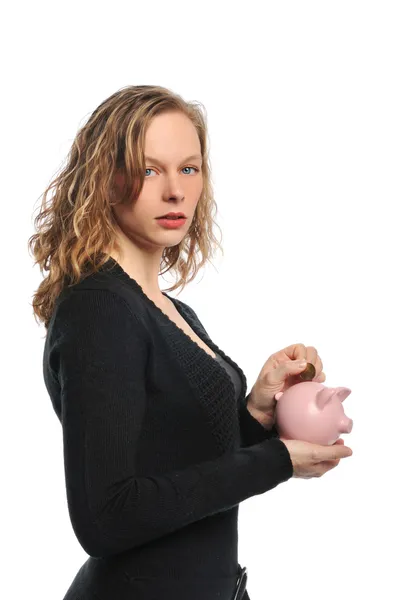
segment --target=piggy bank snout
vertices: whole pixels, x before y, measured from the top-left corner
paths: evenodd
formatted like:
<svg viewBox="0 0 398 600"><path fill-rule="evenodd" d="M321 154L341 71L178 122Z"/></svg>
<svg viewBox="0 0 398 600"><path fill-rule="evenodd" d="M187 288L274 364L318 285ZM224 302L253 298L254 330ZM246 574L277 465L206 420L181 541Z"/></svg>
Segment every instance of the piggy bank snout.
<svg viewBox="0 0 398 600"><path fill-rule="evenodd" d="M340 431L340 433L351 433L353 426L353 420L349 418L346 416L344 416L341 422Z"/></svg>

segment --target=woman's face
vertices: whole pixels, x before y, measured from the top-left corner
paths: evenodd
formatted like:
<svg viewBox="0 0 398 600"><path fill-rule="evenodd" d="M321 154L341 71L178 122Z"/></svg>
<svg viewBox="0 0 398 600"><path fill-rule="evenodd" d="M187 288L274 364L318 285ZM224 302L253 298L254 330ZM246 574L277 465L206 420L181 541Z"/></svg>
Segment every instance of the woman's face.
<svg viewBox="0 0 398 600"><path fill-rule="evenodd" d="M192 221L203 187L202 164L200 142L194 124L182 113L170 112L158 115L154 118L148 128L145 139L145 149L146 165L145 180L140 195L132 205L115 204L113 208L118 225L126 236L139 245L154 249L177 245L186 236ZM169 212L183 212L187 218L183 225L175 229L168 229L162 226L156 218ZM119 173L115 177L117 186L123 184L123 174ZM196 154L197 158L187 158Z"/></svg>

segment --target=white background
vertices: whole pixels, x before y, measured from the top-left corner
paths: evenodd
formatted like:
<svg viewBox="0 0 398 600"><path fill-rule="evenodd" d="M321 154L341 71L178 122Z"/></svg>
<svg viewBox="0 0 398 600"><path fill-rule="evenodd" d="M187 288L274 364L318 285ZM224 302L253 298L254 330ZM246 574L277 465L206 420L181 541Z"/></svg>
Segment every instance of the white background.
<svg viewBox="0 0 398 600"><path fill-rule="evenodd" d="M21 2L3 10L2 65L4 87L2 93L2 294L3 340L1 541L3 556L0 595L8 600L27 598L61 599L86 555L75 538L68 516L64 480L61 426L53 412L41 373L45 330L34 319L30 301L42 277L26 248L41 194L66 156L77 130L100 102L124 85L161 84L189 99L200 101L207 109L214 185L224 250L178 297L192 306L215 342L245 370L249 391L268 355L296 341L316 347L323 361L327 386L347 386L353 391L344 404L346 414L355 421L352 433L343 437L354 454L320 479L290 481L240 504L239 531L239 562L248 568L250 599L348 600L365 597L397 598L397 365L397 253L398 23L396 2L370 1L178 2ZM169 276L159 283L164 290L174 281Z"/></svg>

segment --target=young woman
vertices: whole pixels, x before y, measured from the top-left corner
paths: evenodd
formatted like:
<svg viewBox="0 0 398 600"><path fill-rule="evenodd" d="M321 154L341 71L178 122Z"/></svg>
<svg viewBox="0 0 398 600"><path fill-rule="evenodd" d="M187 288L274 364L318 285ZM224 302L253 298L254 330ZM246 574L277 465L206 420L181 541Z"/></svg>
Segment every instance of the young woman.
<svg viewBox="0 0 398 600"><path fill-rule="evenodd" d="M169 291L185 285L212 256L215 245L213 211L216 206L211 188L206 121L200 107L161 87L143 85L123 88L102 102L76 136L65 168L45 191L41 213L36 219L37 232L29 241L36 262L49 273L33 296L34 314L47 328L43 360L44 381L63 432L67 500L71 522L78 541L89 556L76 575L64 598L70 600L183 600L227 600L249 598L246 588L247 574L237 560L239 502L269 490L293 476L309 477L323 474L351 452L343 446L328 448L315 459L314 445L296 441L281 441L273 424L274 394L286 388L305 367L296 361L303 358L315 364L317 381L325 381L322 363L315 348L296 343L270 357L248 396L245 373L211 338L191 306L159 289L158 275L173 269L180 279ZM54 187L55 191L50 203L46 195ZM198 266L196 258L199 251L203 257Z"/></svg>

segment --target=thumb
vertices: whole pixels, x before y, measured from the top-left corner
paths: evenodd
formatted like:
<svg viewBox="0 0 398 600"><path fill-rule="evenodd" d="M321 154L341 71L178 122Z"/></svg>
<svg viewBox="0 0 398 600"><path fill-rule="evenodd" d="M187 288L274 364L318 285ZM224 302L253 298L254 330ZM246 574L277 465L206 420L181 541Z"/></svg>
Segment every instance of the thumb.
<svg viewBox="0 0 398 600"><path fill-rule="evenodd" d="M328 460L337 460L342 458L351 456L353 454L352 449L340 443L338 445L336 441L336 443L330 446L316 445L318 446L315 452L316 456L315 457L316 462L322 462Z"/></svg>
<svg viewBox="0 0 398 600"><path fill-rule="evenodd" d="M295 375L300 373L307 367L307 362L303 359L298 359L293 361L288 361L281 364L275 369L269 373L269 379L271 384L278 384L283 383L288 376Z"/></svg>

